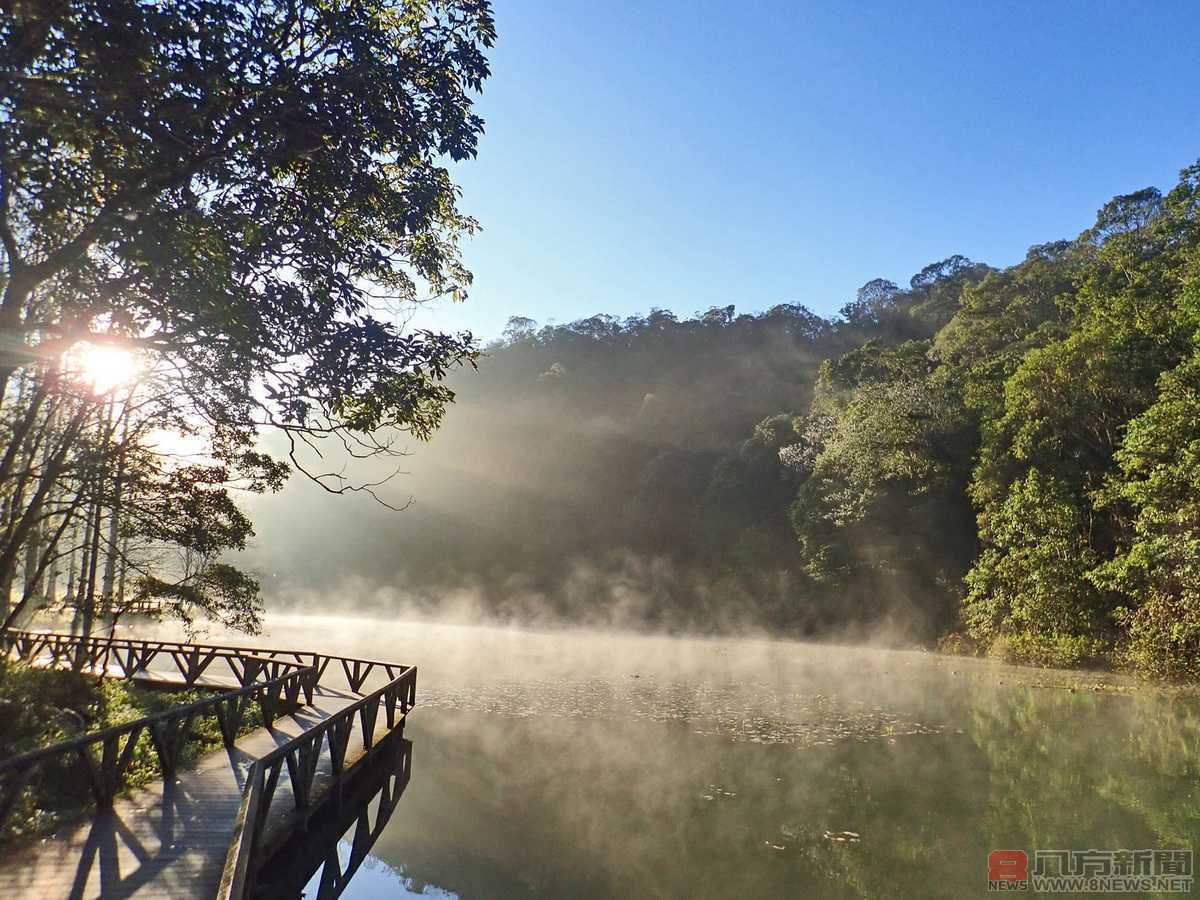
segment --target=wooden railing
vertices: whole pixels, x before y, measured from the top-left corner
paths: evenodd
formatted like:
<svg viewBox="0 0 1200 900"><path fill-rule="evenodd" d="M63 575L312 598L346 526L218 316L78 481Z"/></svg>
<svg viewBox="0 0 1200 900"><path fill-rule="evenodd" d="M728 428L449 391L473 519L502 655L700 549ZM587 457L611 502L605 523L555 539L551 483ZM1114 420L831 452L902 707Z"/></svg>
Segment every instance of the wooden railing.
<svg viewBox="0 0 1200 900"><path fill-rule="evenodd" d="M22 791L39 768L53 760L76 758L87 774L89 788L98 807L109 806L125 784L125 778L140 741L149 740L165 776L175 771L183 748L197 719L204 716L215 716L225 746L232 746L250 703L257 703L265 723L269 724L276 716L298 708L317 677L316 668L292 665L286 674L120 725L90 733L0 761L0 826L2 830Z"/></svg>
<svg viewBox="0 0 1200 900"><path fill-rule="evenodd" d="M355 766L352 773L327 796L313 813L305 832L295 831L272 851L269 865L261 868L252 894L257 900L290 900L302 896L317 900L334 900L342 894L386 828L411 778L412 768L412 743L393 732L380 741L369 759Z"/></svg>
<svg viewBox="0 0 1200 900"><path fill-rule="evenodd" d="M291 789L289 816L293 827L304 830L313 809L315 777L323 752L328 751L332 779L328 789L336 792L349 770L346 765L347 751L356 727L367 758L375 743L375 736L380 710L384 712L389 734L402 733L403 718L415 703L416 668L407 666L391 681L256 761L249 771L219 896L223 900L238 900L253 896L262 859L265 826L272 814L282 773L286 770Z"/></svg>
<svg viewBox="0 0 1200 900"><path fill-rule="evenodd" d="M223 663L239 685L243 687L259 681L276 679L292 671L314 667L311 662L284 659L272 654L261 654L250 648L236 648L98 636L85 637L57 633L10 631L0 637L0 646L28 662L42 661L48 666L58 668L80 662L82 669L98 675L131 679L136 677L155 678L149 666L160 657L169 657L180 676L184 687L197 687L215 663ZM307 702L311 703L313 690L319 678L319 672L301 685Z"/></svg>
<svg viewBox="0 0 1200 900"><path fill-rule="evenodd" d="M171 655L189 687L202 675L215 658L227 659L245 656L318 668L318 682L326 676L332 664L336 663L352 693L361 693L363 687L373 675L380 673L391 681L407 668L401 664L307 651L228 645L92 636L87 639L91 647L88 658L93 667L107 668L113 659L127 672L126 677L143 670L159 655ZM81 639L76 636L42 632L9 630L0 633L0 645L14 649L24 658L32 658L40 653L49 653L56 659L70 660Z"/></svg>

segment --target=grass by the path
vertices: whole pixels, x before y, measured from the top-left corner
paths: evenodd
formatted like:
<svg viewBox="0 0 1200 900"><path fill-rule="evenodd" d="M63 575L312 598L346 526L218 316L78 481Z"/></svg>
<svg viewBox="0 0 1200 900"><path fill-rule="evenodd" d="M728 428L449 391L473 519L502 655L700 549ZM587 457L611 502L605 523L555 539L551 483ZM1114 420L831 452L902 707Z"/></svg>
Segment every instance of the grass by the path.
<svg viewBox="0 0 1200 900"><path fill-rule="evenodd" d="M0 657L0 760L202 699L210 693L194 690L160 691L113 679L101 679L83 674L31 667ZM47 832L90 808L93 803L86 771L75 753L42 763L18 801L0 835L0 842ZM220 746L222 737L214 717L198 717L181 755L181 766ZM147 735L142 734L126 777L127 789L141 786L161 776L159 762ZM256 708L248 709L241 731L245 733L263 724Z"/></svg>

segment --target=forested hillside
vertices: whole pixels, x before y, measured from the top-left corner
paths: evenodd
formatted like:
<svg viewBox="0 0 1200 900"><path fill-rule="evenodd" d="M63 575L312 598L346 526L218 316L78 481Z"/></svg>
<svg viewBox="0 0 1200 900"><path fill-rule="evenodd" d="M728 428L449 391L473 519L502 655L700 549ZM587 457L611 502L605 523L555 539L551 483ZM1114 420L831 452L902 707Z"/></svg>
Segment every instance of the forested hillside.
<svg viewBox="0 0 1200 900"><path fill-rule="evenodd" d="M1200 676L1200 165L1165 195L1152 188L1117 197L1100 210L1094 226L1074 239L1035 245L1021 263L1000 271L956 255L924 268L905 286L873 280L830 322L795 304L741 316L731 304L683 321L662 310L624 321L601 315L572 324L544 326L517 317L473 372L455 378L458 400L441 435L414 457L414 508L393 519L371 511L347 526L354 548L342 562L350 570L432 599L451 587L469 586L485 609L498 615L711 628L754 623L794 635L862 636L882 629L927 642L950 635L954 643L1022 660L1073 664L1107 658L1165 676Z"/></svg>

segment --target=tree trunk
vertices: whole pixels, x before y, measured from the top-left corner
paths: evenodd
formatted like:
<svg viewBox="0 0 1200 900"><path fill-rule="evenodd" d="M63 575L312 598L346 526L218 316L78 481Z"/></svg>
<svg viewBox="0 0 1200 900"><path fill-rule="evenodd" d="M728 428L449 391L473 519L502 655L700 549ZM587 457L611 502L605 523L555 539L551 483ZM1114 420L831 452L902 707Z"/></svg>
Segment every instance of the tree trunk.
<svg viewBox="0 0 1200 900"><path fill-rule="evenodd" d="M39 565L42 555L42 525L40 522L31 529L29 537L26 542L23 577L23 593L36 597L42 593L40 584Z"/></svg>
<svg viewBox="0 0 1200 900"><path fill-rule="evenodd" d="M110 513L102 591L104 615L111 615L114 611L114 590L117 564L120 521L121 516L124 474L126 454L126 443L128 439L128 418L124 418L122 425L122 435L114 482L112 506Z"/></svg>
<svg viewBox="0 0 1200 900"><path fill-rule="evenodd" d="M96 610L96 585L100 539L102 506L99 494L99 484L95 489L95 494L89 527L91 540L88 549L87 569L84 583L80 585L84 600L81 605L80 632L85 639L92 635ZM80 643L73 668L76 672L82 670L86 658L87 640Z"/></svg>
<svg viewBox="0 0 1200 900"><path fill-rule="evenodd" d="M90 562L90 549L92 541L92 512L89 504L85 516L84 540L80 546L81 556L81 563L77 572L74 592L72 596L73 613L72 624L72 634L81 634L81 624L86 590L87 574Z"/></svg>
<svg viewBox="0 0 1200 900"><path fill-rule="evenodd" d="M91 535L84 601L82 605L81 629L83 638L89 638L93 631L97 608L97 581L104 498L108 475L108 451L110 447L113 424L113 403L111 398L107 406L104 428L102 432L104 452L92 479L93 508L91 522ZM80 651L77 655L75 667L77 671L82 668L87 641L80 643Z"/></svg>
<svg viewBox="0 0 1200 900"><path fill-rule="evenodd" d="M44 589L44 594L47 608L53 608L56 604L58 600L58 585L60 564L61 560L55 551L55 556L49 567L46 577ZM57 547L49 549L56 551Z"/></svg>
<svg viewBox="0 0 1200 900"><path fill-rule="evenodd" d="M81 502L81 497L77 496L63 516L57 527L49 535L49 539L35 570L31 582L27 584L21 599L4 620L0 620L0 634L16 624L26 612L26 608L33 597L33 588L42 577L47 567L52 564L57 565L58 557L55 549L73 518Z"/></svg>
<svg viewBox="0 0 1200 900"><path fill-rule="evenodd" d="M25 311L36 284L26 267L10 257L8 261L8 277L0 304L0 332L10 335L21 334L20 328ZM9 349L0 353L0 405L4 402L10 382L20 367L28 362L29 352L23 341L20 350Z"/></svg>
<svg viewBox="0 0 1200 900"><path fill-rule="evenodd" d="M64 595L64 602L73 604L75 597L76 571L76 559L79 543L79 528L77 524L71 528L70 538L71 548L68 559L67 570L68 574L67 583Z"/></svg>
<svg viewBox="0 0 1200 900"><path fill-rule="evenodd" d="M11 574L4 576L0 576L0 615L7 619L12 603L13 578Z"/></svg>
<svg viewBox="0 0 1200 900"><path fill-rule="evenodd" d="M15 503L13 516L5 535L5 545L0 548L0 579L6 577L11 578L18 556L32 528L39 520L47 499L56 483L67 467L67 457L87 414L85 407L77 413L69 425L46 470L38 480L38 487L32 499L18 512Z"/></svg>

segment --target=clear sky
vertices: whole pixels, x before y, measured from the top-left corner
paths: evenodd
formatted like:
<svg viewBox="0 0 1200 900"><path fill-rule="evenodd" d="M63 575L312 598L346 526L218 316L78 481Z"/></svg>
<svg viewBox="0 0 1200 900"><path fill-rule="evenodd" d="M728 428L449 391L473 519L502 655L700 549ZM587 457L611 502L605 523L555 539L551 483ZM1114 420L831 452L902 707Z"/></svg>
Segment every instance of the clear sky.
<svg viewBox="0 0 1200 900"><path fill-rule="evenodd" d="M480 109L488 123L478 159L455 169L466 210L486 229L464 248L477 282L466 306L440 305L417 321L496 337L510 314L563 323L601 311L627 315L661 305L683 314L732 302L743 312L794 301L831 315L868 279L880 276L902 283L927 263L957 252L998 266L1018 261L1030 244L1077 235L1111 196L1151 185L1170 187L1181 167L1200 157L1200 27L1195 1L975 3L705 2L701 0L495 0L499 38Z"/></svg>

